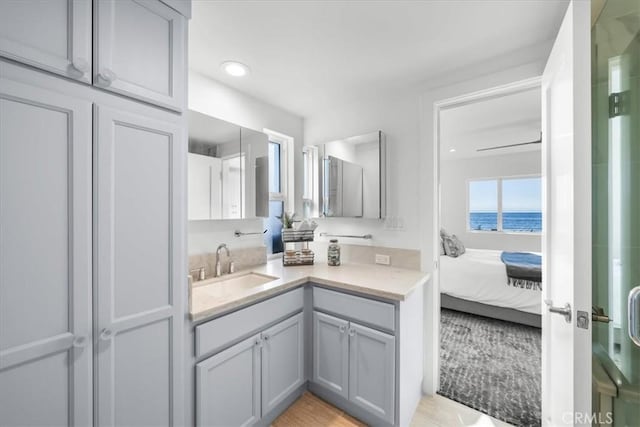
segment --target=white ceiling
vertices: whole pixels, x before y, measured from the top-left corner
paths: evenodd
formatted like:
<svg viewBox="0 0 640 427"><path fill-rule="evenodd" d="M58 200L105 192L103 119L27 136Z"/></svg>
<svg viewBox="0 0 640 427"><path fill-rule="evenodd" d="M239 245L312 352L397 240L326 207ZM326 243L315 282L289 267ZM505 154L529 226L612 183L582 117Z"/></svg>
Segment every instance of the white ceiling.
<svg viewBox="0 0 640 427"><path fill-rule="evenodd" d="M540 151L541 145L535 144L478 152L479 149L509 145L539 140L541 129L541 96L540 89L536 88L518 93L476 102L459 107L443 110L440 115L441 135L441 158L445 160L476 157L493 156L508 154L517 152Z"/></svg>
<svg viewBox="0 0 640 427"><path fill-rule="evenodd" d="M533 61L540 58L540 45L549 50L567 6L567 0L503 0L347 1L238 1L194 0L189 43L190 68L264 101L305 117L340 104L417 85L492 59L516 52L525 59L530 51ZM247 64L252 70L248 77L234 78L224 74L218 66L225 60L236 60Z"/></svg>

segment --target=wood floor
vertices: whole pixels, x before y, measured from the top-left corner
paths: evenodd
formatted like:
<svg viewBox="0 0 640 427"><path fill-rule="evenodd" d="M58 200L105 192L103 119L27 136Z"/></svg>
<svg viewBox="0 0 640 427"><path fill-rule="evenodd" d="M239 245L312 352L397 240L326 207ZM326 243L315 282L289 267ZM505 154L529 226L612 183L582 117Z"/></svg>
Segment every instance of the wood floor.
<svg viewBox="0 0 640 427"><path fill-rule="evenodd" d="M312 427L363 427L367 425L348 415L339 409L322 400L309 392L306 392L272 423L272 427L295 427L299 426Z"/></svg>
<svg viewBox="0 0 640 427"><path fill-rule="evenodd" d="M450 427L463 426L486 427L506 427L510 425L467 407L438 395L433 396L426 396L421 400L411 423L411 427ZM312 394L306 391L300 398L273 422L272 427L361 427L366 425Z"/></svg>

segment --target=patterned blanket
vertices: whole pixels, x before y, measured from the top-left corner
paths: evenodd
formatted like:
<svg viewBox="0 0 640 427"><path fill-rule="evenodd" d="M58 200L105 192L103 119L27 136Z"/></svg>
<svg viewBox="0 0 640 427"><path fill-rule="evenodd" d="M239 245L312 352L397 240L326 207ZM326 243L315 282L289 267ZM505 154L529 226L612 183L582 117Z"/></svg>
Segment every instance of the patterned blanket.
<svg viewBox="0 0 640 427"><path fill-rule="evenodd" d="M542 290L542 279L541 256L535 254L523 252L502 252L501 257L502 262L505 264L508 278L507 284L511 286L518 287L525 289Z"/></svg>

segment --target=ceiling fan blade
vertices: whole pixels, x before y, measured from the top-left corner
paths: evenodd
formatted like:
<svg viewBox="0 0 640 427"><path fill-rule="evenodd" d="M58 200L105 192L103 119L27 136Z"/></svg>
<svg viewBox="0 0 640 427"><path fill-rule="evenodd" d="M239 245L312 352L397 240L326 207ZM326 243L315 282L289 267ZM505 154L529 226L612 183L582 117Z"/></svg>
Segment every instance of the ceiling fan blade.
<svg viewBox="0 0 640 427"><path fill-rule="evenodd" d="M522 146L526 145L539 144L542 142L541 139L539 140L526 142L513 144L483 148L475 150L478 152L494 150Z"/></svg>

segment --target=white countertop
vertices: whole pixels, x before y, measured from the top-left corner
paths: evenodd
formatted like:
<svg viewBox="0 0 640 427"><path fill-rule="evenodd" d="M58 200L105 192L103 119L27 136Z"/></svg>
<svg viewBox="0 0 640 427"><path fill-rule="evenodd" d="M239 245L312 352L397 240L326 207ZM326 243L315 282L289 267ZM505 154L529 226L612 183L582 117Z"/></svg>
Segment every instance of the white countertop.
<svg viewBox="0 0 640 427"><path fill-rule="evenodd" d="M348 263L334 268L323 263L310 266L283 267L281 259L274 259L263 265L256 266L245 271L225 276L222 279L252 272L274 277L275 280L248 288L239 287L231 290L220 291L220 284L213 279L209 279L202 282L194 282L191 292L190 314L193 321L199 321L244 305L252 303L281 292L301 285L309 281L335 288L347 290L395 301L402 301L418 287L429 280L429 274L420 271L377 265Z"/></svg>

